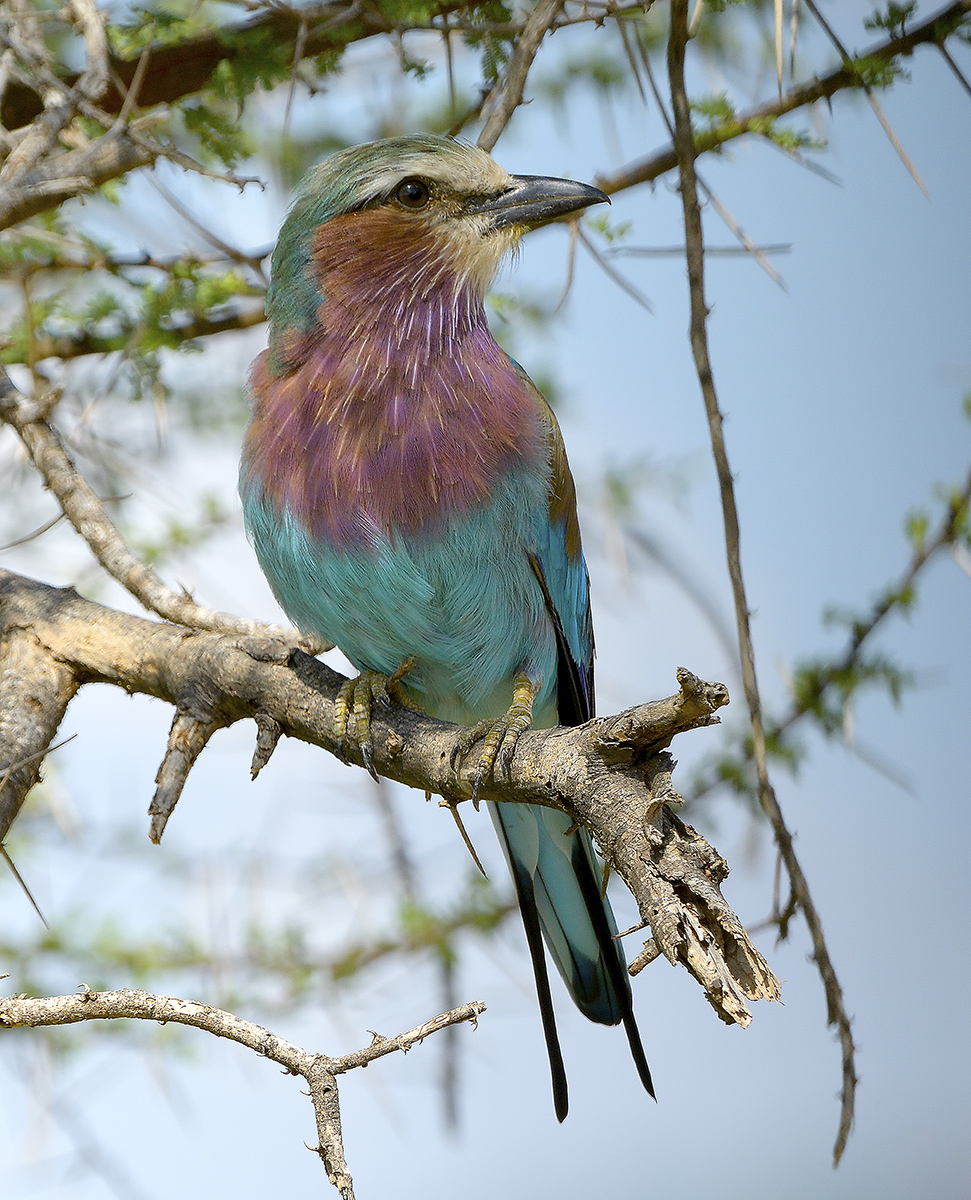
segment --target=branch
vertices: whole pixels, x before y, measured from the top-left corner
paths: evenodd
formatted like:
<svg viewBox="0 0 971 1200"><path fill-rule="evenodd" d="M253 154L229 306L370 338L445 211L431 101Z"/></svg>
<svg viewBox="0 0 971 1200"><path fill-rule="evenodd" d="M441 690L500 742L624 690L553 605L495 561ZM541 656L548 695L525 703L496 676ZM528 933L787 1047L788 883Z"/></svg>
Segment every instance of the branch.
<svg viewBox="0 0 971 1200"><path fill-rule="evenodd" d="M115 336L101 336L87 328L57 335L35 334L30 355L35 363L50 358L68 360L90 355L121 352L130 347L133 334L137 337L137 327ZM244 330L263 323L266 319L264 304L258 306L233 308L229 313L218 317L205 314L190 314L185 319L165 328L166 348L221 333ZM28 362L28 354L7 354L7 364Z"/></svg>
<svg viewBox="0 0 971 1200"><path fill-rule="evenodd" d="M704 683L682 669L678 694L570 729L537 730L522 735L507 779L482 786L483 798L549 806L565 811L590 829L608 861L630 888L662 954L690 970L722 1020L746 1026L752 1019L746 1001L779 996L777 983L718 889L728 869L714 850L669 810L680 799L670 783L671 762L664 750L678 733L718 723L715 712L729 700L724 685ZM298 649L285 661L261 661L241 647L239 639L152 622L102 607L77 595L0 570L0 630L24 629L80 683L99 681L163 699L198 722L226 725L248 718L339 755L335 705L344 678ZM404 708L378 706L373 715L373 765L382 775L457 804L472 797L472 766L457 776L448 764L460 729ZM182 724L190 739L189 756L205 732ZM354 762L362 763L360 749L353 750Z"/></svg>
<svg viewBox="0 0 971 1200"><path fill-rule="evenodd" d="M474 1025L486 1006L479 1001L468 1003L388 1040L375 1034L370 1047L338 1058L310 1052L255 1024L223 1010L193 1001L156 995L133 989L97 993L85 988L79 994L42 998L17 997L0 1000L0 1028L43 1027L106 1019L136 1019L188 1025L241 1044L306 1080L316 1116L318 1144L315 1148L327 1171L328 1180L337 1188L343 1200L353 1200L353 1185L344 1154L340 1121L339 1098L335 1076L396 1051L405 1052L434 1032L467 1021Z"/></svg>
<svg viewBox="0 0 971 1200"><path fill-rule="evenodd" d="M363 4L358 0L339 0L299 10L267 5L269 11L251 21L222 26L170 44L152 47L138 90L137 103L143 108L172 103L205 89L221 65L245 64L251 70L254 53L262 45L295 47L302 23L309 29L302 43L303 60L334 50L342 50L351 42L396 31L400 24L384 14L377 5ZM31 123L43 109L39 93L22 83L12 80L3 99L3 123L7 129L16 129ZM125 60L113 54L107 59L112 81L99 104L111 115L120 114L138 69L139 59ZM454 12L467 6L465 2L442 4L441 12ZM62 85L72 89L78 81L78 75L65 75Z"/></svg>
<svg viewBox="0 0 971 1200"><path fill-rule="evenodd" d="M522 102L524 88L530 68L544 38L556 20L563 6L564 0L540 0L530 14L518 38L501 80L482 106L491 110L478 139L478 147L491 152L515 110Z"/></svg>
<svg viewBox="0 0 971 1200"><path fill-rule="evenodd" d="M890 36L824 77L814 79L789 90L779 99L762 103L719 124L713 129L693 132L693 140L696 156L716 149L727 142L747 133L764 133L767 122L850 88L861 88L860 64L887 64L897 57L911 55L916 47L923 44L942 46L961 19L971 11L971 0L956 0L902 36ZM673 142L669 145L609 175L598 176L593 182L609 195L655 179L678 166L678 154Z"/></svg>
<svg viewBox="0 0 971 1200"><path fill-rule="evenodd" d="M76 693L78 683L72 670L56 659L29 631L14 624L5 624L0 633L0 846L30 789L40 780L41 763L56 735L69 703Z"/></svg>
<svg viewBox="0 0 971 1200"><path fill-rule="evenodd" d="M15 388L5 370L0 366L0 417L16 430L47 486L57 499L64 513L108 573L126 588L145 608L181 625L241 635L294 640L294 632L249 621L198 605L188 593L177 594L167 587L151 567L138 559L109 518L102 502L76 469L55 431L47 422L45 402L31 402Z"/></svg>
<svg viewBox="0 0 971 1200"><path fill-rule="evenodd" d="M766 746L749 619L749 609L741 566L739 523L731 469L728 458L708 347L705 289L703 228L694 163L698 152L693 136L684 73L688 28L687 0L672 0L670 32L667 57L684 219L691 316L690 341L706 410L722 503L728 568L733 590L744 689L749 712L760 804L771 824L775 840L786 866L794 895L805 916L814 947L814 957L824 984L828 1009L828 1023L837 1025L843 1051L843 1081L841 1118L834 1150L834 1164L840 1160L852 1124L856 1081L852 1034L841 991L824 937L821 923L768 774Z"/></svg>

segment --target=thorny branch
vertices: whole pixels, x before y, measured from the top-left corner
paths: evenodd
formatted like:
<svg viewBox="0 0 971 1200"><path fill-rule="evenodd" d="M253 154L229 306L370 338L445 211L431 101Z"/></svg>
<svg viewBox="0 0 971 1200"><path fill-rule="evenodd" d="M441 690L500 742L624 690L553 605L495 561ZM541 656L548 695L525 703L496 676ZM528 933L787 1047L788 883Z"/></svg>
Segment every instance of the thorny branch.
<svg viewBox="0 0 971 1200"><path fill-rule="evenodd" d="M444 1013L391 1039L375 1034L369 1047L337 1058L308 1051L235 1014L197 1002L130 989L97 993L84 987L78 994L41 998L0 998L0 1029L49 1027L91 1020L136 1019L193 1026L218 1037L227 1038L284 1067L289 1074L302 1076L307 1083L316 1119L318 1143L315 1149L326 1169L328 1180L337 1188L343 1200L354 1200L353 1184L344 1153L336 1076L397 1051L406 1052L435 1032L468 1021L474 1025L487 1006L476 1000Z"/></svg>
<svg viewBox="0 0 971 1200"><path fill-rule="evenodd" d="M936 531L929 537L922 538L898 581L878 598L867 615L853 621L851 633L843 656L828 666L824 675L816 680L813 687L795 702L787 714L768 729L772 739L779 739L801 718L818 704L832 679L849 676L859 661L863 646L888 615L900 607L904 598L912 596L916 581L925 566L942 550L955 546L966 533L971 497L971 470L961 486L952 494Z"/></svg>
<svg viewBox="0 0 971 1200"><path fill-rule="evenodd" d="M482 787L483 797L550 806L567 812L590 829L608 862L629 887L661 953L696 977L721 1019L744 1026L752 1021L747 1000L778 997L778 984L718 889L728 870L713 848L669 810L679 799L671 784L667 747L678 733L717 723L716 710L728 702L726 689L680 670L677 695L573 728L535 731L522 735L507 779ZM102 607L77 595L0 571L0 631L23 630L32 639L42 660L66 669L65 687L96 681L161 698L176 708L176 720L163 774L165 814L156 812L152 836L161 836L164 815L172 811L189 767L211 728L257 717L288 735L340 753L334 706L344 678L298 649L281 657L279 643L265 644L151 622ZM457 804L471 798L469 773L454 774L449 762L459 729L396 706L373 713L373 764L382 775ZM0 764L22 758L15 736L0 748ZM17 794L6 806L15 814L24 794ZM6 699L0 692L0 731ZM54 721L43 718L36 723L48 728Z"/></svg>
<svg viewBox="0 0 971 1200"><path fill-rule="evenodd" d="M871 47L830 73L792 88L780 98L757 105L718 124L712 129L694 132L694 144L696 156L713 150L746 133L764 134L769 121L822 100L828 100L840 91L861 87L860 63L884 65L899 57L909 56L920 45L942 46L958 22L971 11L971 0L956 0L900 36L891 36ZM610 196L642 183L652 181L678 166L678 152L673 143L615 172L598 176L593 182Z"/></svg>
<svg viewBox="0 0 971 1200"><path fill-rule="evenodd" d="M341 1L298 12L278 5L250 22L196 35L171 46L154 46L136 61L92 59L83 75L59 76L39 35L26 41L19 26L31 24L22 4L0 28L0 39L36 64L46 89L42 100L35 80L16 70L0 100L0 153L8 155L0 173L0 228L7 227L164 156L194 171L202 168L175 148L151 135L163 112L159 107L206 89L221 63L231 63L243 54L247 38L267 36L280 45L295 46L299 37L304 58L369 37L426 28L427 24L395 21L375 7L352 0ZM971 7L971 0L956 0L905 33L891 35L827 75L792 88L779 99L759 105L695 136L698 152L709 151L747 132L764 134L771 120L849 88L863 88L866 69L909 55L922 43L941 47ZM620 17L628 21L651 5L588 5L576 18L556 20L562 5L545 0L521 23L511 23L501 34L517 41L480 143L490 149L521 99L525 78L543 36L563 24ZM595 181L609 195L648 181L676 167L677 156L673 144L640 161ZM65 149L56 142L79 113L99 123L105 132L93 141L85 137L77 148ZM141 67L137 104L150 112L133 118L129 92ZM440 8L443 17L463 10L464 3L445 3ZM86 36L89 54L98 47ZM78 20L83 25L81 4L77 6Z"/></svg>
<svg viewBox="0 0 971 1200"><path fill-rule="evenodd" d="M856 1082L852 1033L841 990L824 937L822 926L768 773L765 736L749 620L749 609L741 566L739 525L734 490L708 348L703 229L694 164L698 152L692 134L690 108L685 86L684 66L688 32L687 0L672 0L668 60L669 81L675 120L675 140L684 218L690 301L690 341L707 414L722 503L728 568L733 590L743 682L751 725L760 804L772 827L774 838L789 874L793 895L806 918L814 949L814 956L826 992L829 1024L836 1025L841 1042L843 1061L842 1109L834 1151L834 1165L840 1161L852 1125Z"/></svg>

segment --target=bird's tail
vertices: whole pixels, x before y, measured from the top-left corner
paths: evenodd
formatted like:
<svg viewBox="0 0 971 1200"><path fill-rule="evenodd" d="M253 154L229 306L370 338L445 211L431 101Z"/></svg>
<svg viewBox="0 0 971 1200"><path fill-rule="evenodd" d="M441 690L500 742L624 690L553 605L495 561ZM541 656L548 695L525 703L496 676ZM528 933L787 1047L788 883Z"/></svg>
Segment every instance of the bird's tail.
<svg viewBox="0 0 971 1200"><path fill-rule="evenodd" d="M637 1070L645 1088L653 1098L653 1084L633 1012L629 978L610 904L601 894L600 874L586 829L572 830L571 821L564 813L540 806L498 803L488 805L512 873L526 929L550 1060L557 1116L562 1121L567 1109L566 1082L556 1031L543 947L536 933L537 926L577 1008L593 1021L611 1026L623 1022Z"/></svg>

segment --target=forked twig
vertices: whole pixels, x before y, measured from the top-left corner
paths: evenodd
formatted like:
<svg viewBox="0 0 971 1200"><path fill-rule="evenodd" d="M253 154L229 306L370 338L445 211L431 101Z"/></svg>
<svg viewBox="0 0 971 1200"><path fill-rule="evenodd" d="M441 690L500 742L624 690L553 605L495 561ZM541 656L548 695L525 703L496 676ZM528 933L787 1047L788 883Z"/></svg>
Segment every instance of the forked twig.
<svg viewBox="0 0 971 1200"><path fill-rule="evenodd" d="M227 1011L193 1001L158 995L134 989L95 992L84 987L78 994L42 998L14 997L0 1000L0 1028L45 1027L76 1023L88 1020L137 1019L191 1026L238 1043L279 1064L290 1074L302 1076L307 1083L316 1116L318 1144L314 1149L324 1164L329 1179L344 1200L354 1200L353 1184L344 1153L336 1076L397 1051L405 1053L432 1033L466 1021L474 1025L487 1006L477 1001L460 1006L390 1039L374 1035L369 1047L337 1058L309 1051Z"/></svg>

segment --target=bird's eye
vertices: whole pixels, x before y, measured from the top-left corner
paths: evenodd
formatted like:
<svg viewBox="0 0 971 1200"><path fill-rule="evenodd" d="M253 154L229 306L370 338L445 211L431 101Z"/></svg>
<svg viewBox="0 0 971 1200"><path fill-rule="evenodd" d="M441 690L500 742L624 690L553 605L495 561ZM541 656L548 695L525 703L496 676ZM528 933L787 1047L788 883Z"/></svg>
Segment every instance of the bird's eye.
<svg viewBox="0 0 971 1200"><path fill-rule="evenodd" d="M396 200L404 207L411 210L420 210L428 204L430 199L430 192L428 187L421 179L411 178L403 181L398 187L394 194Z"/></svg>

